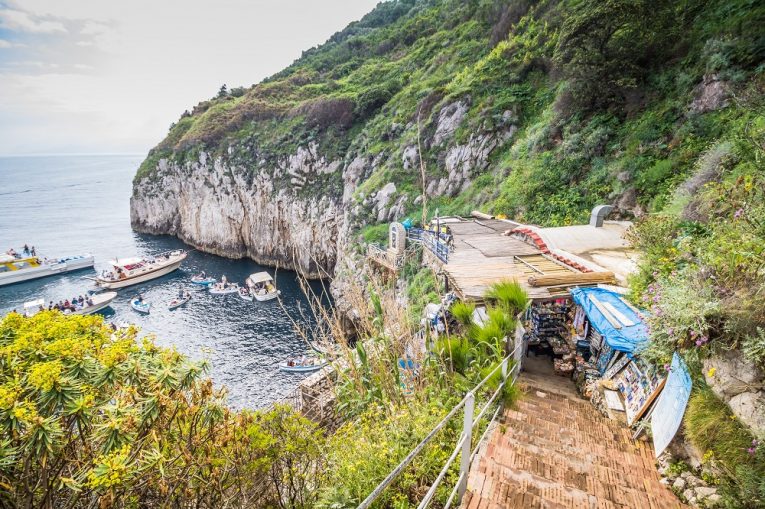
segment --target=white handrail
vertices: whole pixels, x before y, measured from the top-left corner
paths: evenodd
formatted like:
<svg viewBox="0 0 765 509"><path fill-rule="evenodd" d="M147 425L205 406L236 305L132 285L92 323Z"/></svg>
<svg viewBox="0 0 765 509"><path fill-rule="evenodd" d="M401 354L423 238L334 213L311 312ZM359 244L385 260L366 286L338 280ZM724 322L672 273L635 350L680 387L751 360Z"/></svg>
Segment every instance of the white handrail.
<svg viewBox="0 0 765 509"><path fill-rule="evenodd" d="M456 495L458 503L462 498L466 489L469 470L478 448L489 428L499 414L499 407L494 413L475 450L471 451L472 441L472 432L475 426L481 419L489 407L502 391L510 377L514 383L518 373L517 369L518 365L513 366L510 374L507 370L508 364L521 346L520 341L511 353L504 358L482 381L466 394L463 398L393 470L386 477L359 505L357 509L367 509L398 476L461 408L465 406L463 427L463 431L452 453L437 477L420 503L417 509L425 509L431 502L437 488L446 475L450 466L461 450L462 451L460 473L457 482L448 499L445 507L449 508ZM502 370L502 382L482 409L478 416L474 418L474 409L475 393L496 373L498 369Z"/></svg>

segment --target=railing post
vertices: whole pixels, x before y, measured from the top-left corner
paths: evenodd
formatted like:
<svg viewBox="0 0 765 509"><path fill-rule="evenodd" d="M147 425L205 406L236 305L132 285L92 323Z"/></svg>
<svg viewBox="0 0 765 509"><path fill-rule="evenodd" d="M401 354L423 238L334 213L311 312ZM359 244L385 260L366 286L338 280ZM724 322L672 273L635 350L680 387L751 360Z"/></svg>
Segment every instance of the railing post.
<svg viewBox="0 0 765 509"><path fill-rule="evenodd" d="M508 370L508 358L506 357L502 362L502 366L501 370L502 374L502 380L503 382L507 380Z"/></svg>
<svg viewBox="0 0 765 509"><path fill-rule="evenodd" d="M463 431L464 441L462 445L460 473L460 482L458 492L457 503L460 503L467 487L468 475L470 467L470 463L472 446L472 434L475 397L471 390L466 396L464 410Z"/></svg>

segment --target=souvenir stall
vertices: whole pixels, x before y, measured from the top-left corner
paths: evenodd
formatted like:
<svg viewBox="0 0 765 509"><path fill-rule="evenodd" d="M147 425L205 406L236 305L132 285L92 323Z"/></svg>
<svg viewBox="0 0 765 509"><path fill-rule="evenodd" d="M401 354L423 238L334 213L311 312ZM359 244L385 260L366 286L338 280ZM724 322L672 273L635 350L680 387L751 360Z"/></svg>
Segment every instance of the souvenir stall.
<svg viewBox="0 0 765 509"><path fill-rule="evenodd" d="M614 412L623 411L626 423L632 425L643 416L661 391L665 382L665 376L655 367L641 360L636 353L639 348L649 338L642 314L620 294L603 288L575 288L570 291L575 307L573 311L572 335L577 346L576 366L574 372L574 379L577 387L584 396L591 399L605 414L612 416Z"/></svg>
<svg viewBox="0 0 765 509"><path fill-rule="evenodd" d="M573 303L568 297L542 302L536 302L527 308L524 320L525 335L524 333L525 350L533 352L536 356L546 355L552 358L556 374L568 376L574 371L574 347L571 342L571 333L569 325Z"/></svg>

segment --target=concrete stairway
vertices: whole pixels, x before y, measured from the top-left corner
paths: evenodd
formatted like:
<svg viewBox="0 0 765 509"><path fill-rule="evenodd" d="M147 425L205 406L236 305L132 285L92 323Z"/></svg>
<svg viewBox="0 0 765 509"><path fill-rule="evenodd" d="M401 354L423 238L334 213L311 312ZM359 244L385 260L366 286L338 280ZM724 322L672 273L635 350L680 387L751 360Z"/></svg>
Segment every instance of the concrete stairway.
<svg viewBox="0 0 765 509"><path fill-rule="evenodd" d="M492 433L481 458L473 464L462 506L469 509L510 508L671 508L684 507L669 489L659 482L660 477L655 469L653 451L648 442L632 440L629 430L599 414L588 401L579 398L570 380L554 376L524 373L519 380L526 391L516 410L505 410L503 420Z"/></svg>

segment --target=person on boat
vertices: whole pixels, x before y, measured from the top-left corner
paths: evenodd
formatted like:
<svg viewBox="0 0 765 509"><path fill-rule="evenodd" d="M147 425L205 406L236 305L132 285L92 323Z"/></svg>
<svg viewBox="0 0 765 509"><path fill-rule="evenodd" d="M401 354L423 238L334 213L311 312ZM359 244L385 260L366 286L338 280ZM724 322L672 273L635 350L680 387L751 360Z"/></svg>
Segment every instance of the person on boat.
<svg viewBox="0 0 765 509"><path fill-rule="evenodd" d="M92 298L90 296L86 299L85 303L87 304L87 307L90 307L94 305Z"/></svg>
<svg viewBox="0 0 765 509"><path fill-rule="evenodd" d="M207 279L207 276L205 271L201 271L197 276L198 279Z"/></svg>
<svg viewBox="0 0 765 509"><path fill-rule="evenodd" d="M224 275L222 275L221 280L221 286L222 288L226 288L228 284L228 281L226 276Z"/></svg>
<svg viewBox="0 0 765 509"><path fill-rule="evenodd" d="M185 296L185 293L183 289L181 287L178 292L178 300L183 300Z"/></svg>
<svg viewBox="0 0 765 509"><path fill-rule="evenodd" d="M18 258L19 257L16 251L12 248L7 251L7 254L14 257L14 258Z"/></svg>
<svg viewBox="0 0 765 509"><path fill-rule="evenodd" d="M23 252L25 256L28 256L30 253L29 248L27 244L24 244L23 248Z"/></svg>
<svg viewBox="0 0 765 509"><path fill-rule="evenodd" d="M36 250L34 246L32 246L30 250L31 257L32 256L36 256Z"/></svg>
<svg viewBox="0 0 765 509"><path fill-rule="evenodd" d="M143 304L144 301L143 298L142 294L140 294L137 296L137 300L139 304Z"/></svg>

